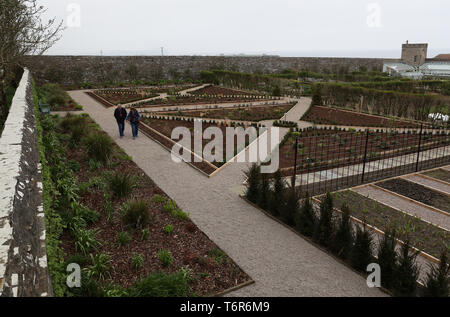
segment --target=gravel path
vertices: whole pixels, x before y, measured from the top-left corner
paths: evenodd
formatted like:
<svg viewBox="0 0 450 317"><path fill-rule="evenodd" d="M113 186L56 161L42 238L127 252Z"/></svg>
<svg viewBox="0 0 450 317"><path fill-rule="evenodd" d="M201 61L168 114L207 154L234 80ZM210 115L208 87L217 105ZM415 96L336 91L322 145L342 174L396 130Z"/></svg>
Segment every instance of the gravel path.
<svg viewBox="0 0 450 317"><path fill-rule="evenodd" d="M436 181L433 180L429 178L423 177L419 174L417 175L412 175L404 176L403 178L409 181L422 185L431 189L437 190L439 191L450 195L450 184L446 184L442 182Z"/></svg>
<svg viewBox="0 0 450 317"><path fill-rule="evenodd" d="M381 203L392 207L393 208L400 210L413 216L416 216L435 225L439 226L445 229L450 230L450 217L440 213L433 211L422 206L405 199L389 193L375 186L369 186L354 188L352 190L364 196Z"/></svg>
<svg viewBox="0 0 450 317"><path fill-rule="evenodd" d="M241 190L244 177L243 170L247 169L247 164L231 164L215 177L208 178L184 163L178 164L172 161L168 152L151 140L143 136L133 141L130 137L130 129L127 125L125 138L119 140L116 124L113 118L113 108L106 109L81 91L68 92L85 110L146 173L170 196L177 201L181 208L190 213L193 221L244 270L255 280L255 284L234 292L229 296L386 296L380 290L367 288L365 279L281 225L266 216L261 212L244 201L237 194Z"/></svg>

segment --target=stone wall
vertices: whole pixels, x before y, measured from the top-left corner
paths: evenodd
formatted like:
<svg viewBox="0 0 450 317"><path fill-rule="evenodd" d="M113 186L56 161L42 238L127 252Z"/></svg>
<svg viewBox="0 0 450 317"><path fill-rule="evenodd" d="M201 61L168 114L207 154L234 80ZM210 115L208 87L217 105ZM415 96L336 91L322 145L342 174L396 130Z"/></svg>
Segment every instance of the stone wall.
<svg viewBox="0 0 450 317"><path fill-rule="evenodd" d="M168 79L192 77L197 80L201 71L213 68L222 68L228 70L253 73L271 73L280 72L287 69L336 72L340 70L356 71L363 67L369 70L377 69L381 71L385 60L372 58L325 58L303 57L282 57L270 56L252 57L230 56L104 56L29 56L25 62L26 66L31 69L34 75L39 81L46 80L68 84L88 82L95 83L112 81L117 83L127 81L133 78L141 80L158 80L164 78ZM132 69L131 65L137 65L137 73Z"/></svg>
<svg viewBox="0 0 450 317"><path fill-rule="evenodd" d="M41 166L37 132L32 94L32 86L30 72L25 69L18 88L17 88L3 132L0 138L0 296L38 297L52 295L48 272L45 242L45 218L43 208Z"/></svg>

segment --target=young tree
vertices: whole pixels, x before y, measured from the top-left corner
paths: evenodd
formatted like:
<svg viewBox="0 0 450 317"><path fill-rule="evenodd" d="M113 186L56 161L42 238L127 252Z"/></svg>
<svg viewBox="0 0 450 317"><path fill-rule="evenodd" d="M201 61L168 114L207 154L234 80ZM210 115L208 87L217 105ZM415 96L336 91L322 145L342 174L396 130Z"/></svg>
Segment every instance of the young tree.
<svg viewBox="0 0 450 317"><path fill-rule="evenodd" d="M439 266L430 266L430 270L427 276L422 294L425 297L449 297L450 293L449 289L450 277L450 268L446 252L444 250L440 258L440 262Z"/></svg>
<svg viewBox="0 0 450 317"><path fill-rule="evenodd" d="M270 182L268 177L266 173L261 173L260 176L260 181L261 179L259 186L260 186L259 191L258 204L262 209L267 210L269 206L271 199Z"/></svg>
<svg viewBox="0 0 450 317"><path fill-rule="evenodd" d="M286 202L283 206L282 210L281 215L283 219L288 225L292 226L295 224L294 221L295 217L298 212L299 208L299 196L297 191L293 187L289 187L287 190L286 198Z"/></svg>
<svg viewBox="0 0 450 317"><path fill-rule="evenodd" d="M269 210L273 216L278 216L280 215L283 208L285 192L286 185L283 179L282 180L282 175L280 171L278 170L274 175L273 187L270 201Z"/></svg>
<svg viewBox="0 0 450 317"><path fill-rule="evenodd" d="M314 237L317 242L325 247L329 247L331 243L331 239L333 232L333 225L332 221L333 215L333 200L331 194L327 192L327 194L323 201L321 202L319 219L317 225L315 229Z"/></svg>
<svg viewBox="0 0 450 317"><path fill-rule="evenodd" d="M246 175L248 179L247 181L246 198L250 201L254 203L258 203L259 197L259 193L261 178L260 166L258 166L255 162L245 174Z"/></svg>
<svg viewBox="0 0 450 317"><path fill-rule="evenodd" d="M395 296L402 297L412 297L416 296L417 288L417 281L419 274L419 270L415 262L418 252L410 252L410 245L408 240L402 246L398 262L398 266L396 272L396 282L393 290Z"/></svg>
<svg viewBox="0 0 450 317"><path fill-rule="evenodd" d="M350 255L350 260L353 267L357 270L362 271L366 271L368 265L372 262L373 258L372 253L372 237L369 231L367 229L365 222L362 229L358 226L356 231L355 242L352 248Z"/></svg>
<svg viewBox="0 0 450 317"><path fill-rule="evenodd" d="M44 7L37 4L37 0L0 0L0 121L6 120L8 111L6 101L5 87L6 89L15 67L22 66L24 56L29 55L41 55L60 39L59 33L63 29L62 22L56 24L54 19L50 19L47 23L43 23L40 16L46 11Z"/></svg>
<svg viewBox="0 0 450 317"><path fill-rule="evenodd" d="M341 209L342 213L339 224L339 227L333 240L333 245L332 249L335 254L344 259L348 258L352 247L354 238L353 233L352 225L350 221L350 210L348 205L344 204Z"/></svg>
<svg viewBox="0 0 450 317"><path fill-rule="evenodd" d="M381 282L384 287L388 289L392 289L395 285L397 265L397 257L396 246L397 242L396 237L395 228L390 230L386 230L385 234L379 246L377 254L378 260L378 264L380 265L381 273Z"/></svg>
<svg viewBox="0 0 450 317"><path fill-rule="evenodd" d="M310 237L313 235L314 231L317 221L309 195L308 194L304 200L301 208L299 212L295 218L295 222L297 230L306 236Z"/></svg>

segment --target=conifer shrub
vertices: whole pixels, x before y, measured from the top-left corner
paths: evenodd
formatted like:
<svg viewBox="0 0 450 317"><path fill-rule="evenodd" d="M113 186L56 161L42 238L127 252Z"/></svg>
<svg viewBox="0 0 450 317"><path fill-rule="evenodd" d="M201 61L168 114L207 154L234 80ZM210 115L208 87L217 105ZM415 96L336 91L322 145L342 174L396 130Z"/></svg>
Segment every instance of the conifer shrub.
<svg viewBox="0 0 450 317"><path fill-rule="evenodd" d="M313 206L310 198L308 194L303 202L301 207L295 219L296 229L301 233L306 236L311 237L313 236L317 221L317 218L313 209Z"/></svg>
<svg viewBox="0 0 450 317"><path fill-rule="evenodd" d="M259 190L260 186L261 176L260 166L258 166L255 162L246 173L245 173L248 179L247 181L246 198L250 201L254 203L258 203L259 197Z"/></svg>
<svg viewBox="0 0 450 317"><path fill-rule="evenodd" d="M398 297L415 297L417 294L417 281L419 274L419 270L415 262L419 251L410 252L410 244L408 240L401 246L400 254L398 260L398 265L395 273L396 275L395 284L393 290L394 295Z"/></svg>
<svg viewBox="0 0 450 317"><path fill-rule="evenodd" d="M328 247L331 245L331 240L333 233L333 200L331 194L327 192L327 194L320 204L320 212L318 221L315 229L314 236L315 241L323 246Z"/></svg>
<svg viewBox="0 0 450 317"><path fill-rule="evenodd" d="M290 226L294 226L295 224L295 218L299 210L299 193L295 190L296 189L291 187L287 189L286 196L286 202L283 206L283 208L281 212L281 217L284 222Z"/></svg>
<svg viewBox="0 0 450 317"><path fill-rule="evenodd" d="M364 223L362 229L359 225L356 231L355 240L350 253L350 261L352 266L357 270L362 272L366 271L367 267L373 260L372 247L373 241L372 236L367 229L366 223Z"/></svg>
<svg viewBox="0 0 450 317"><path fill-rule="evenodd" d="M339 257L343 259L347 259L351 251L354 240L353 228L351 223L350 216L350 210L348 205L344 204L341 208L342 212L337 230L333 240L332 247L333 252Z"/></svg>
<svg viewBox="0 0 450 317"><path fill-rule="evenodd" d="M429 272L424 283L424 288L421 294L425 297L449 297L450 293L449 289L450 279L450 267L448 261L447 255L444 250L440 258L440 264L437 266L431 264Z"/></svg>
<svg viewBox="0 0 450 317"><path fill-rule="evenodd" d="M396 250L396 243L397 245L396 237L396 233L395 228L391 230L386 230L385 234L383 238L380 243L377 254L378 262L380 266L381 272L381 282L382 286L388 289L392 289L395 284L397 265L397 260L398 256Z"/></svg>
<svg viewBox="0 0 450 317"><path fill-rule="evenodd" d="M279 170L274 174L273 187L270 197L271 197L269 204L269 212L274 216L279 216L281 213L282 208L283 210L285 191L286 186L284 181L282 178L281 172Z"/></svg>

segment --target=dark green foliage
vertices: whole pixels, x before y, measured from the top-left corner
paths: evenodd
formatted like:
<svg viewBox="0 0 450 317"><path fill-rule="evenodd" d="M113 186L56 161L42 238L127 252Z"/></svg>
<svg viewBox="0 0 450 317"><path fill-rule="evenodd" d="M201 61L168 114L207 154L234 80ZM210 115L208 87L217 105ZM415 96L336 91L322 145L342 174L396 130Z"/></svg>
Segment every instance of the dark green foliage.
<svg viewBox="0 0 450 317"><path fill-rule="evenodd" d="M281 95L281 90L279 86L277 85L273 88L272 93L272 95L278 97L282 96Z"/></svg>
<svg viewBox="0 0 450 317"><path fill-rule="evenodd" d="M110 138L106 135L102 133L93 133L88 136L86 141L87 149L88 154L90 158L100 162L106 162L110 158L112 151L112 143Z"/></svg>
<svg viewBox="0 0 450 317"><path fill-rule="evenodd" d="M296 227L299 232L306 236L311 237L313 236L317 221L317 218L313 209L313 205L312 204L309 196L307 196L304 200L299 212L295 218Z"/></svg>
<svg viewBox="0 0 450 317"><path fill-rule="evenodd" d="M395 249L397 243L395 233L395 229L387 230L379 246L377 255L378 259L378 264L380 265L381 273L381 280L382 286L388 289L392 289L395 284L396 277L397 263L397 253Z"/></svg>
<svg viewBox="0 0 450 317"><path fill-rule="evenodd" d="M281 214L281 210L283 209L285 190L285 183L283 179L282 178L281 172L278 170L274 175L273 188L272 190L271 197L269 205L269 210L271 214L275 216L279 216Z"/></svg>
<svg viewBox="0 0 450 317"><path fill-rule="evenodd" d="M104 293L102 288L97 280L89 277L88 275L88 271L86 270L82 270L81 275L81 288L74 288L70 289L70 293L75 296L78 297L87 297L94 298L103 297Z"/></svg>
<svg viewBox="0 0 450 317"><path fill-rule="evenodd" d="M400 254L398 261L398 266L396 272L396 280L393 291L394 295L398 297L412 297L416 296L417 288L417 281L419 274L419 270L415 262L416 258L418 254L418 251L410 252L410 245L408 240L403 245L401 249Z"/></svg>
<svg viewBox="0 0 450 317"><path fill-rule="evenodd" d="M260 176L261 179L259 191L258 204L262 209L267 210L269 206L271 199L270 182L268 177L267 174L262 173Z"/></svg>
<svg viewBox="0 0 450 317"><path fill-rule="evenodd" d="M281 211L281 216L284 222L290 226L294 226L295 224L295 217L297 214L299 210L299 195L295 188L289 188L286 192L286 202L283 206L283 208Z"/></svg>
<svg viewBox="0 0 450 317"><path fill-rule="evenodd" d="M132 176L132 175L125 173L123 174L119 172L117 172L107 178L109 186L115 197L120 198L128 197L131 193L133 189L134 184L134 180Z"/></svg>
<svg viewBox="0 0 450 317"><path fill-rule="evenodd" d="M259 198L259 191L261 179L261 173L260 166L258 166L255 162L246 173L245 173L248 179L247 181L246 198L250 201L254 203L257 203Z"/></svg>
<svg viewBox="0 0 450 317"><path fill-rule="evenodd" d="M320 208L320 213L317 225L315 229L314 235L314 239L320 244L327 247L331 246L331 238L333 234L333 201L332 197L330 193L328 193L321 203Z"/></svg>
<svg viewBox="0 0 450 317"><path fill-rule="evenodd" d="M342 214L340 218L339 225L337 231L333 240L332 247L333 252L338 256L344 259L347 259L351 251L354 239L353 234L353 228L350 219L350 211L348 206L344 204L341 208Z"/></svg>
<svg viewBox="0 0 450 317"><path fill-rule="evenodd" d="M314 85L312 89L312 105L318 105L318 106L322 105L321 88L316 85Z"/></svg>
<svg viewBox="0 0 450 317"><path fill-rule="evenodd" d="M424 284L425 286L422 293L424 297L449 297L450 293L449 291L450 275L450 268L446 252L444 251L441 256L439 266L431 266L428 274Z"/></svg>
<svg viewBox="0 0 450 317"><path fill-rule="evenodd" d="M127 203L122 206L122 219L125 224L133 228L141 228L147 224L150 220L149 207L149 202L141 200L133 201Z"/></svg>
<svg viewBox="0 0 450 317"><path fill-rule="evenodd" d="M373 241L370 233L367 229L365 222L362 229L358 226L356 231L355 242L352 248L350 255L350 261L352 266L357 270L364 272L366 271L368 265L373 262L372 247Z"/></svg>
<svg viewBox="0 0 450 317"><path fill-rule="evenodd" d="M146 277L136 282L129 290L130 297L185 297L189 295L189 288L188 284L189 280L189 276L183 271L179 271L171 274L161 273L151 273Z"/></svg>

